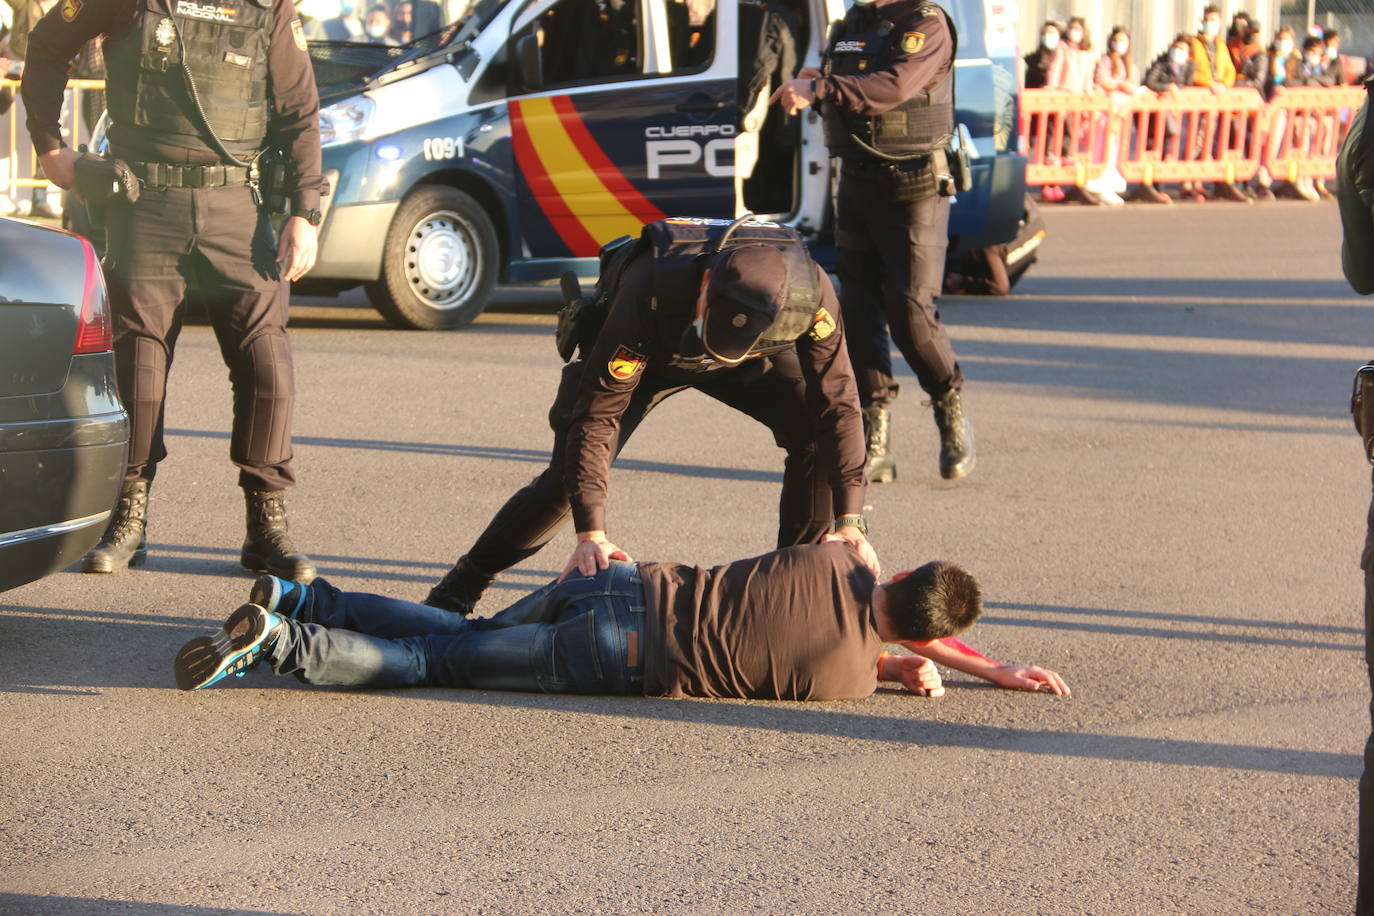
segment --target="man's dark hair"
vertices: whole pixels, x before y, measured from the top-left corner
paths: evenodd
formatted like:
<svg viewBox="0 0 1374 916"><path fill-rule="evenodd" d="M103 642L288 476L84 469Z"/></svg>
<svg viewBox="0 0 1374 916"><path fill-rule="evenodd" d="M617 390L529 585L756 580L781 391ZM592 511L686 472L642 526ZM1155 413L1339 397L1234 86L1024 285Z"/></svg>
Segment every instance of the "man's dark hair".
<svg viewBox="0 0 1374 916"><path fill-rule="evenodd" d="M913 570L905 578L884 584L888 617L902 640L927 641L953 636L971 626L982 612L981 590L973 576L961 567L943 561L933 561Z"/></svg>
<svg viewBox="0 0 1374 916"><path fill-rule="evenodd" d="M1215 4L1208 4L1204 9L1202 14L1204 18L1208 15L1214 13L1221 15L1221 10L1219 6Z"/></svg>

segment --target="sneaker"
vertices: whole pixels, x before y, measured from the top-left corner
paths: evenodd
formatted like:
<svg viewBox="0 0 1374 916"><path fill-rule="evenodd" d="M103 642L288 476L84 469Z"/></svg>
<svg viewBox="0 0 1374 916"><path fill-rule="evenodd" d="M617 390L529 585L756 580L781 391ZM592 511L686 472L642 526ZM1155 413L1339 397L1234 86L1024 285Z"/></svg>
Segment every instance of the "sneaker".
<svg viewBox="0 0 1374 916"><path fill-rule="evenodd" d="M308 587L296 582L267 574L263 574L257 578L250 592L249 601L281 617L301 621L310 605Z"/></svg>
<svg viewBox="0 0 1374 916"><path fill-rule="evenodd" d="M257 665L276 641L285 624L280 617L255 604L245 604L232 613L222 626L220 633L212 637L198 637L185 644L178 653L174 663L174 674L177 687L182 690L200 689L212 685L230 674L240 677Z"/></svg>

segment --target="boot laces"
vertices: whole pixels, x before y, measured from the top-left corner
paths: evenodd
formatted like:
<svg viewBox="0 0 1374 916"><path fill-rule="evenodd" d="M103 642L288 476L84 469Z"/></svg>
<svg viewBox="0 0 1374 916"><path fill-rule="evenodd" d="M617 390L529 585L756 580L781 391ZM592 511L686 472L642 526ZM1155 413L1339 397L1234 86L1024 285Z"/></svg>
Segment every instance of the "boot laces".
<svg viewBox="0 0 1374 916"><path fill-rule="evenodd" d="M966 429L961 400L953 391L941 398L924 401L923 404L934 408L936 419L941 433L943 449L948 452L960 452L966 447L965 436Z"/></svg>

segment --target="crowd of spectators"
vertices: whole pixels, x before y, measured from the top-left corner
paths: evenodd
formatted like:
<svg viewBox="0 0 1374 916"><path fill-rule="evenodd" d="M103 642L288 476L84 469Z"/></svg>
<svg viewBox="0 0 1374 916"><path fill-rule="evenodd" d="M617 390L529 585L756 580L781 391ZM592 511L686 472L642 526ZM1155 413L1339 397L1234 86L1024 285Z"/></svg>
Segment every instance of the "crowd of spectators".
<svg viewBox="0 0 1374 916"><path fill-rule="evenodd" d="M1141 72L1131 54L1131 37L1124 27L1113 28L1103 49L1094 48L1086 21L1076 16L1065 23L1049 20L1040 28L1040 45L1024 57L1023 84L1026 89L1056 89L1084 93L1108 93L1124 103L1140 92L1170 95L1189 87L1209 88L1218 92L1230 87L1253 87L1268 101L1286 87L1347 85L1357 83L1374 70L1374 61L1342 54L1340 33L1314 26L1300 41L1291 27L1280 27L1266 46L1258 20L1246 12L1236 12L1225 35L1219 6L1207 5L1196 34L1181 33ZM1277 180L1263 169L1249 184L1216 182L1210 189L1198 184L1182 182L1172 194L1149 183L1130 188L1113 166L1083 187L1044 186L1040 192L1045 202L1073 201L1091 205L1119 205L1130 199L1153 203L1214 199L1247 202L1285 196L1315 201L1331 195L1321 182L1301 178L1291 182ZM1193 130L1187 115L1165 114L1162 129L1152 115L1143 136L1130 136L1125 143L1149 143L1162 132L1166 151L1177 136L1196 136L1198 145L1205 131ZM1286 123L1281 112L1271 128L1269 142L1277 146L1283 139ZM1116 163L1118 137L1108 135L1105 161ZM1064 136L1062 149L1052 151L1049 160L1069 155L1070 137ZM1334 129L1334 124L1313 122L1310 136ZM1227 139L1214 130L1214 144ZM1260 142L1256 137L1245 137L1246 144Z"/></svg>
<svg viewBox="0 0 1374 916"><path fill-rule="evenodd" d="M320 4L302 4L301 11L307 37L312 40L339 41L395 46L403 45L437 31L463 14L467 4L457 4L465 8L454 15L446 15L439 2L432 0L339 0L331 9L322 9Z"/></svg>

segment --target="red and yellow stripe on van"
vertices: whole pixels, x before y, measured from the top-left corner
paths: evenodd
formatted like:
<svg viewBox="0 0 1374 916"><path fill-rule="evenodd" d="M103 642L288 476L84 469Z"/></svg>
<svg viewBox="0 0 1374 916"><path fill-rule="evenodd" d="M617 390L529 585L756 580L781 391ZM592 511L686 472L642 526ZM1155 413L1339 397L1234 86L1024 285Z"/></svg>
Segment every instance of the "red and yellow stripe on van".
<svg viewBox="0 0 1374 916"><path fill-rule="evenodd" d="M627 180L594 139L574 107L569 95L511 101L510 105L513 145L516 161L536 201L573 256L594 258L602 244L624 234L637 235L643 225L665 216Z"/></svg>

